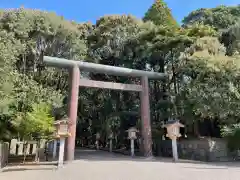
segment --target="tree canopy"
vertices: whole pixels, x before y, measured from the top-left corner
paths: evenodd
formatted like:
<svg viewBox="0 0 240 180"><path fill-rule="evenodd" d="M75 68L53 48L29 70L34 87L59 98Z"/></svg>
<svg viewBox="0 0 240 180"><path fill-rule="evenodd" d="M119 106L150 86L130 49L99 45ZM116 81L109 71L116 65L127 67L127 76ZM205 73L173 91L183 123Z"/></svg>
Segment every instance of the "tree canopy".
<svg viewBox="0 0 240 180"><path fill-rule="evenodd" d="M143 19L145 21L151 21L156 25L169 26L174 27L178 27L178 24L172 15L170 10L167 5L164 1L165 0L155 0L155 1L151 7L148 10L145 14L145 15Z"/></svg>
<svg viewBox="0 0 240 180"><path fill-rule="evenodd" d="M184 26L190 25L196 23L202 23L205 25L209 25L214 27L220 30L222 29L226 29L233 25L239 20L240 12L240 5L234 6L226 6L222 5L215 8L201 8L197 10L192 12L187 16L183 19L183 22Z"/></svg>
<svg viewBox="0 0 240 180"><path fill-rule="evenodd" d="M114 15L104 16L97 20L95 24L70 22L54 13L23 8L0 11L0 139L15 137L21 132L21 136L35 137L34 131L39 131L42 136L51 132L51 125L54 119L60 114L67 114L67 100L69 88L67 70L45 67L42 61L43 55L53 56L62 58L89 61L102 64L167 73L169 78L164 82L156 81L149 81L150 91L151 116L154 132L158 137L163 132L160 125L170 117L176 117L191 125L196 121L217 119L220 125L230 125L239 121L239 79L240 65L239 26L238 22L239 6L231 7L222 6L211 9L202 9L192 12L185 18L183 27L179 27L166 4L161 0L156 0L146 13L143 19L139 19L131 15ZM110 131L114 131L116 137L121 137L130 126L139 126L140 116L140 103L138 94L131 92L123 92L108 90L81 88L79 95L78 117L81 133L88 132L84 134L90 136L101 130L102 137L106 138ZM138 78L111 76L103 74L89 73L81 73L83 77L95 80L128 83L140 83ZM123 142L125 140L120 138L119 141Z"/></svg>

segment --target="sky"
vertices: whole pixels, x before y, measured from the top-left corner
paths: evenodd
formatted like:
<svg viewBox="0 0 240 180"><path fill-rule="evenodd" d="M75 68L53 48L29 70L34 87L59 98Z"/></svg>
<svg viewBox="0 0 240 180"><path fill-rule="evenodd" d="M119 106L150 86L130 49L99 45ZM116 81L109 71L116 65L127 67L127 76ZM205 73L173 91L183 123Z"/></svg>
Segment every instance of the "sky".
<svg viewBox="0 0 240 180"><path fill-rule="evenodd" d="M72 20L78 22L85 22L89 21L95 23L97 19L105 15L116 14L131 14L137 17L141 18L154 1L155 0L0 0L0 8L17 8L23 6L26 8L31 8L45 10L49 11L53 11L69 20ZM240 0L165 0L171 10L173 15L177 20L180 23L182 19L192 11L201 8L208 8L215 7L218 5L235 5L240 4Z"/></svg>

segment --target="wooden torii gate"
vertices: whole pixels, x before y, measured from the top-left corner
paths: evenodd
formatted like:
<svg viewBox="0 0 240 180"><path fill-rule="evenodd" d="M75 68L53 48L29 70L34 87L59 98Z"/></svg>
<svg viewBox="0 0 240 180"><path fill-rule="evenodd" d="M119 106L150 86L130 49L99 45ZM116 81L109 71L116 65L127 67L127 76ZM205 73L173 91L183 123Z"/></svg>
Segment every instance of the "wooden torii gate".
<svg viewBox="0 0 240 180"><path fill-rule="evenodd" d="M126 91L133 91L140 92L141 108L141 132L143 140L143 146L144 156L147 157L152 156L152 144L151 125L150 116L149 93L149 88L148 79L154 79L163 80L167 78L167 75L163 73L157 73L155 72L138 70L126 68L111 66L98 64L81 61L77 61L59 58L54 57L44 56L43 61L46 65L63 68L67 68L69 71L71 79L70 78L71 88L69 104L69 110L68 114L69 120L68 124L71 135L67 141L67 155L66 160L70 161L74 160L75 145L76 131L77 111L78 107L78 100L79 86L100 88L121 90ZM141 85L133 84L126 84L110 82L98 81L91 80L85 79L80 79L80 71L84 71L118 76L139 77L141 78Z"/></svg>

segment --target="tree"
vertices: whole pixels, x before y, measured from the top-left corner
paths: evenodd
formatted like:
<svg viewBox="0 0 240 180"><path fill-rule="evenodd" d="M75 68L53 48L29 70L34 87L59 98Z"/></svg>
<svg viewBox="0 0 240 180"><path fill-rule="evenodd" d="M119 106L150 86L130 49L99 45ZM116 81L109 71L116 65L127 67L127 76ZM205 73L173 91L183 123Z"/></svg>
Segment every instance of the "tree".
<svg viewBox="0 0 240 180"><path fill-rule="evenodd" d="M1 122L5 122L5 126L2 127L8 127L4 130L11 130L12 132L10 136L7 138L16 137L18 134L19 129L24 130L28 130L22 127L21 121L25 121L28 113L31 112L35 105L36 104L40 104L43 102L53 106L54 107L58 107L62 105L62 96L58 91L54 91L54 89L49 87L45 88L44 88L40 85L39 85L33 80L28 78L27 76L16 73L14 76L13 80L10 82L13 84L12 97L13 101L10 102L9 107L9 113L7 114L0 114L0 118ZM27 133L28 136L29 135L27 131L22 134Z"/></svg>
<svg viewBox="0 0 240 180"><path fill-rule="evenodd" d="M150 22L147 22L141 26L142 31L138 34L137 38L132 39L126 46L126 48L132 47L132 54L137 55L129 57L134 60L135 64L138 64L137 69L142 68L145 70L152 70L156 72L164 73L168 73L169 77L167 81L162 83L157 81L150 82L151 92L151 110L154 123L162 121L167 120L170 114L171 114L170 109L172 105L169 101L170 94L174 95L177 92L174 92L176 87L176 75L175 70L178 66L178 62L177 58L180 52L182 51L192 43L192 38L187 36L187 32L182 29L178 30L173 29L169 27L156 26Z"/></svg>
<svg viewBox="0 0 240 180"><path fill-rule="evenodd" d="M226 137L228 149L231 151L229 152L233 152L235 151L236 153L236 150L240 150L240 146L238 142L240 135L240 125L239 123L237 124L231 124L227 126L225 126L223 127L221 133L222 131L222 135L225 139ZM236 155L238 156L237 153Z"/></svg>
<svg viewBox="0 0 240 180"><path fill-rule="evenodd" d="M23 162L25 162L26 157L26 153L28 142L28 140L37 140L38 144L37 142L38 147L36 148L39 148L39 140L42 139L51 139L53 135L54 129L54 117L51 115L52 109L51 105L41 102L40 103L36 103L32 104L32 108L29 112L25 113L23 112L19 112L15 114L16 116L14 121L13 124L17 130L19 136L24 142L24 147L25 145L24 152L24 158ZM35 158L37 161L38 157L38 153L37 152Z"/></svg>
<svg viewBox="0 0 240 180"><path fill-rule="evenodd" d="M0 139L8 138L11 134L10 130L12 130L10 125L11 123L9 118L7 118L13 114L13 112L10 106L16 102L16 99L14 93L14 82L13 84L14 77L17 73L14 70L13 65L16 61L16 56L18 56L21 48L21 44L20 41L16 40L12 34L0 29Z"/></svg>
<svg viewBox="0 0 240 180"><path fill-rule="evenodd" d="M239 59L225 56L225 50L224 46L220 44L217 38L209 37L203 37L195 42L190 48L186 50L185 54L183 54L182 59L181 77L184 83L181 89L180 97L182 96L184 103L183 103L186 114L196 116L194 117L208 118L213 119L217 117L221 124L230 124L234 122L238 119L239 115L238 111L239 105L239 73L240 72ZM186 112L189 110L190 113Z"/></svg>
<svg viewBox="0 0 240 180"><path fill-rule="evenodd" d="M233 25L239 20L240 12L240 5L236 6L224 6L222 5L215 8L202 8L192 12L187 16L183 19L183 26L192 25L190 24L198 23L202 23L205 25L209 25L214 27L219 30L228 28L232 25Z"/></svg>
<svg viewBox="0 0 240 180"><path fill-rule="evenodd" d="M53 68L44 68L42 65L42 57L43 53L46 55L78 59L82 59L86 54L86 47L84 42L81 38L77 24L66 21L62 18L52 13L48 13L36 10L20 8L2 12L0 22L0 32L1 44L0 57L1 89L0 93L1 103L0 107L1 111L0 116L1 124L1 128L7 131L9 130L13 131L12 126L14 120L17 114L22 114L25 116L32 108L33 104L41 101L57 106L62 105L61 101L62 97L61 93L65 94L68 86L68 77L66 72L61 70L54 71Z"/></svg>
<svg viewBox="0 0 240 180"><path fill-rule="evenodd" d="M96 24L86 23L79 24L65 20L64 18L51 13L23 8L0 12L0 131L2 136L11 131L10 135L16 135L16 131L25 129L27 134L32 136L34 131L44 132L40 128L48 127L48 122L52 121L46 109L57 106L62 112L66 113L67 107L66 102L69 88L68 81L68 72L64 70L45 67L42 62L43 55L53 56L70 59L83 59L97 63L143 70L167 73L169 78L167 82L149 81L150 91L151 113L153 127L158 131L162 122L173 116L188 120L191 125L195 119L217 117L222 124L227 124L238 121L238 91L239 85L238 46L239 42L238 25L232 26L221 35L218 30L236 22L236 18L239 14L239 7L227 7L223 6L213 9L204 9L191 13L184 21L184 27L178 26L166 4L161 0L157 0L146 13L143 21L130 15L105 16L97 20ZM78 120L84 128L89 130L88 136L102 130L102 136L107 136L110 130L114 130L116 134L123 134L128 127L140 123L135 121L139 119L140 101L137 93L95 89L87 89L81 88L79 95ZM86 78L103 81L109 81L125 83L140 83L138 78L111 76L103 74L89 73L80 73ZM222 43L226 46L227 52L218 40L219 36ZM40 124L39 119L45 119L46 124ZM65 100L62 107L62 98ZM26 126L30 128L22 128Z"/></svg>
<svg viewBox="0 0 240 180"><path fill-rule="evenodd" d="M136 36L140 30L140 24L143 22L132 16L123 16L118 15L114 16L106 16L101 18L96 22L96 26L92 32L88 37L89 51L89 57L95 61L101 64L124 67L128 67L130 68L134 67L135 62L128 56L130 52L125 52L124 50L126 46L125 45L130 37L136 37ZM87 101L88 104L84 103L84 106L89 108L87 115L91 120L92 124L91 127L94 129L98 129L98 132L102 127L103 136L107 135L109 128L114 128L119 130L119 124L120 126L119 117L122 111L130 111L135 110L137 102L137 93L123 92L104 90L99 90L88 90L89 96L92 100ZM136 82L135 78L113 76L105 75L101 75L90 73L89 78L97 80L119 82L123 83L127 83ZM120 129L123 133L126 129ZM116 117L113 115L117 113Z"/></svg>
<svg viewBox="0 0 240 180"><path fill-rule="evenodd" d="M152 21L155 25L170 26L175 28L178 27L178 23L176 21L173 17L171 13L171 10L168 8L166 3L162 0L155 0L154 4L151 6L145 14L144 18L142 19L145 21Z"/></svg>
<svg viewBox="0 0 240 180"><path fill-rule="evenodd" d="M51 106L46 103L40 102L41 103L36 103L32 105L32 110L26 113L27 114L20 113L18 114L15 122L18 123L17 126L18 131L20 134L25 140L32 139L37 138L35 139L44 138L49 138L52 134L54 130L54 119L52 115L51 114L51 110L52 112Z"/></svg>
<svg viewBox="0 0 240 180"><path fill-rule="evenodd" d="M82 36L77 24L75 23L64 20L62 17L58 16L54 13L43 12L43 11L21 8L7 11L4 11L3 16L0 21L0 28L13 35L15 39L21 42L21 51L16 59L16 63L13 65L17 68L18 72L34 78L38 82L45 85L50 86L55 86L56 89L67 89L67 76L66 72L61 70L57 70L53 71L52 68L43 68L42 61L42 55L54 56L59 57L73 59L84 59L87 52L86 45L83 40L81 36Z"/></svg>
<svg viewBox="0 0 240 180"><path fill-rule="evenodd" d="M202 23L195 23L190 25L189 25L184 28L183 30L183 32L184 30L187 35L187 36L200 38L207 36L213 36L217 37L218 36L218 32L214 29L214 27L209 25L205 25Z"/></svg>

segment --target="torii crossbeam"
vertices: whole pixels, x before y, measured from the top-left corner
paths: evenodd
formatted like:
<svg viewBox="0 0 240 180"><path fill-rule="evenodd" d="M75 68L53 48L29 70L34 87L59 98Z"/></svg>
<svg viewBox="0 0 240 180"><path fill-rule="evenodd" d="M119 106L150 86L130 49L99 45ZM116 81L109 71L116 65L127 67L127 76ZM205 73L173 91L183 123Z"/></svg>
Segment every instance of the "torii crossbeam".
<svg viewBox="0 0 240 180"><path fill-rule="evenodd" d="M79 86L92 87L98 88L113 89L128 91L133 91L140 92L141 108L141 132L143 140L143 144L144 156L148 157L152 155L152 144L151 125L150 116L149 93L149 88L148 79L154 79L163 80L167 78L167 75L163 73L157 73L155 72L138 70L126 68L113 66L90 63L82 61L78 61L59 58L54 57L44 56L43 60L45 64L50 66L64 68L68 68L71 75L71 88L69 106L69 110L68 114L69 120L68 124L71 135L68 139L67 144L67 156L66 160L70 161L74 160L75 145L76 131L77 111L78 107L78 98ZM96 81L85 79L80 79L80 71L84 71L118 76L139 77L141 78L141 85L116 83L112 82Z"/></svg>

